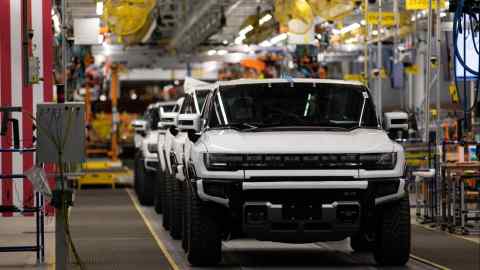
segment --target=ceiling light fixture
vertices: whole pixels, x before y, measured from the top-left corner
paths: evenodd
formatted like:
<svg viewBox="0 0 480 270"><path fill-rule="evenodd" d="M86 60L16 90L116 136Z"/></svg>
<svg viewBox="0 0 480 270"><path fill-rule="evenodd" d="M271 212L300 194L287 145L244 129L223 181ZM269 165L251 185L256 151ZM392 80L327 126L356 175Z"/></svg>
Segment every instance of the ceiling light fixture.
<svg viewBox="0 0 480 270"><path fill-rule="evenodd" d="M259 44L259 46L264 47L268 47L272 45L269 40L265 40Z"/></svg>
<svg viewBox="0 0 480 270"><path fill-rule="evenodd" d="M341 29L340 32L342 34L344 34L357 29L361 26L359 23L354 23Z"/></svg>
<svg viewBox="0 0 480 270"><path fill-rule="evenodd" d="M96 4L96 13L98 16L102 16L103 14L103 1L97 1Z"/></svg>
<svg viewBox="0 0 480 270"><path fill-rule="evenodd" d="M265 23L269 21L273 18L271 14L266 14L266 15L259 19L259 25L263 25Z"/></svg>
<svg viewBox="0 0 480 270"><path fill-rule="evenodd" d="M244 41L246 37L244 36L241 36L237 37L234 41L235 44L240 45L243 43L243 39Z"/></svg>
<svg viewBox="0 0 480 270"><path fill-rule="evenodd" d="M283 34L280 34L270 39L270 43L275 44L288 38L288 35L285 33L281 33Z"/></svg>
<svg viewBox="0 0 480 270"><path fill-rule="evenodd" d="M255 28L251 25L248 25L248 26L239 31L239 36L247 36L245 35L254 29Z"/></svg>
<svg viewBox="0 0 480 270"><path fill-rule="evenodd" d="M217 54L217 51L212 49L213 50L210 50L206 53L210 56L214 56L213 55Z"/></svg>

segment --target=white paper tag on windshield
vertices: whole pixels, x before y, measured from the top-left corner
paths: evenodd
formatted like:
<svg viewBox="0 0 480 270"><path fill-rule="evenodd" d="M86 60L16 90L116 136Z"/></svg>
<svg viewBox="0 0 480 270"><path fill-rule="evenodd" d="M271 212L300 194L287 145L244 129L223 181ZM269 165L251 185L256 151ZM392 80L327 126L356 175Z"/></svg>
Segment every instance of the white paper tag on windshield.
<svg viewBox="0 0 480 270"><path fill-rule="evenodd" d="M25 172L25 174L32 184L33 187L35 191L39 192L50 199L52 196L52 192L50 188L46 174L44 169L40 167L35 166Z"/></svg>
<svg viewBox="0 0 480 270"><path fill-rule="evenodd" d="M366 92L362 92L364 98L367 99L368 99L368 93Z"/></svg>

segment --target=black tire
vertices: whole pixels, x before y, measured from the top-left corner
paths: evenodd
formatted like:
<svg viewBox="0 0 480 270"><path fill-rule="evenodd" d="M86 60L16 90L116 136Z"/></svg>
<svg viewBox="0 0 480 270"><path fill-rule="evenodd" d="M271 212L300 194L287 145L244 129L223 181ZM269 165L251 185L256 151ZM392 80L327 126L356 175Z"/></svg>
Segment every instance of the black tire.
<svg viewBox="0 0 480 270"><path fill-rule="evenodd" d="M187 259L192 266L213 266L218 264L221 260L222 255L221 250L221 235L219 226L213 217L207 213L205 207L202 203L191 190L191 188L187 187L189 205L188 228L187 226L188 234L188 246Z"/></svg>
<svg viewBox="0 0 480 270"><path fill-rule="evenodd" d="M363 234L358 234L360 235L355 235L350 238L350 244L352 249L356 252L361 252L372 251L374 248L374 244L375 244L374 240L367 239L367 237Z"/></svg>
<svg viewBox="0 0 480 270"><path fill-rule="evenodd" d="M158 214L161 214L163 209L162 206L162 201L163 193L162 189L163 187L161 183L163 181L162 172L161 168L159 168L156 174L155 183L154 205L155 212Z"/></svg>
<svg viewBox="0 0 480 270"><path fill-rule="evenodd" d="M163 218L162 222L163 226L166 230L170 230L171 218L170 219L171 211L171 201L170 197L171 197L172 190L169 179L168 172L164 172L164 177L162 183L162 184L164 188L164 193L162 205L163 207Z"/></svg>
<svg viewBox="0 0 480 270"><path fill-rule="evenodd" d="M135 153L134 160L134 179L133 184L134 190L138 197L138 193L139 189L138 190L139 175L138 171L140 164L139 160L141 159L141 153L142 152L138 151Z"/></svg>
<svg viewBox="0 0 480 270"><path fill-rule="evenodd" d="M404 265L408 262L410 254L411 236L410 211L409 201L408 197L406 197L397 202L385 205L381 209L379 215L380 215L379 224L376 235L374 254L375 260L379 265L398 266Z"/></svg>
<svg viewBox="0 0 480 270"><path fill-rule="evenodd" d="M135 184L135 188L137 196L140 202L142 195L143 197L142 189L143 191L143 183L145 179L146 175L145 176L144 160L141 158L140 157L137 161L137 176Z"/></svg>
<svg viewBox="0 0 480 270"><path fill-rule="evenodd" d="M181 239L182 235L182 198L180 197L181 193L181 182L174 177L170 178L172 188L171 205L171 211L172 209L171 215L170 234L173 239L177 240Z"/></svg>
<svg viewBox="0 0 480 270"><path fill-rule="evenodd" d="M140 180L138 184L139 193L138 194L138 198L141 205L143 205L148 206L153 205L154 197L155 175L155 173L146 169L144 166L140 166L139 169L139 175L144 177L140 177ZM143 159L142 161L141 159L142 163L143 165Z"/></svg>
<svg viewBox="0 0 480 270"><path fill-rule="evenodd" d="M181 195L183 199L182 223L183 224L182 229L182 248L186 253L188 250L188 221L189 209L188 202L189 202L186 183L183 183L183 191ZM187 179L184 181L188 181Z"/></svg>

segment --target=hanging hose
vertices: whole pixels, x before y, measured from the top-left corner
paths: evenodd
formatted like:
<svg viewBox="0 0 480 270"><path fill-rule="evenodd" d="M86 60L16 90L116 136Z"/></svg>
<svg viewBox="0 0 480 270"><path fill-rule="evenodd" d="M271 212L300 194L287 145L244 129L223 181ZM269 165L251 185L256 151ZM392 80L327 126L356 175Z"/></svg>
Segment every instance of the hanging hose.
<svg viewBox="0 0 480 270"><path fill-rule="evenodd" d="M453 27L453 43L455 60L461 65L464 70L464 81L466 80L466 73L467 71L477 78L476 90L474 99L473 106L467 109L466 96L464 97L465 101L465 114L471 112L475 107L478 102L478 99L480 87L480 44L477 45L475 38L476 35L480 35L479 26L479 20L478 15L470 11L464 11L464 0L459 0L457 8L454 14ZM472 35L472 43L478 57L478 69L476 70L468 65L466 62L466 50L467 32L468 28L467 23L470 23L470 31ZM459 50L458 45L459 32L463 37L463 56ZM456 67L454 73L455 85L458 90L459 89L458 84L458 76L457 76ZM464 83L464 88L466 87L465 82ZM478 42L480 43L480 37ZM463 20L463 26L462 23L462 18Z"/></svg>

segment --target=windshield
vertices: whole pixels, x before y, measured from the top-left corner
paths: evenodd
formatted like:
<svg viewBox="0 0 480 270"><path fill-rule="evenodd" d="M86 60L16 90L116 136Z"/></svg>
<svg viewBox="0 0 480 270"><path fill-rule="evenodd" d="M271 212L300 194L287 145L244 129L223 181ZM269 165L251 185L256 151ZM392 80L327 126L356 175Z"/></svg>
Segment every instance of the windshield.
<svg viewBox="0 0 480 270"><path fill-rule="evenodd" d="M160 119L159 113L157 108L153 108L148 110L145 116L145 120L147 121L148 125L148 129L153 130L157 130L158 128L158 123Z"/></svg>
<svg viewBox="0 0 480 270"><path fill-rule="evenodd" d="M368 93L365 87L361 86L342 84L327 84L321 83L314 85L310 83L278 83L272 84L263 83L259 84L226 86L222 87L215 99L211 117L217 117L218 121L214 121L209 127L236 126L246 129L254 129L260 127L302 127L345 128L349 129L358 127L377 128L378 124L373 105L368 97ZM362 123L358 123L363 110ZM223 118L225 114L227 123Z"/></svg>
<svg viewBox="0 0 480 270"><path fill-rule="evenodd" d="M209 90L206 90L202 91L197 91L196 94L198 105L199 111L201 112L202 110L209 92L210 92Z"/></svg>
<svg viewBox="0 0 480 270"><path fill-rule="evenodd" d="M172 112L175 106L175 104L170 104L172 105L165 105L161 106L161 111L164 112Z"/></svg>

